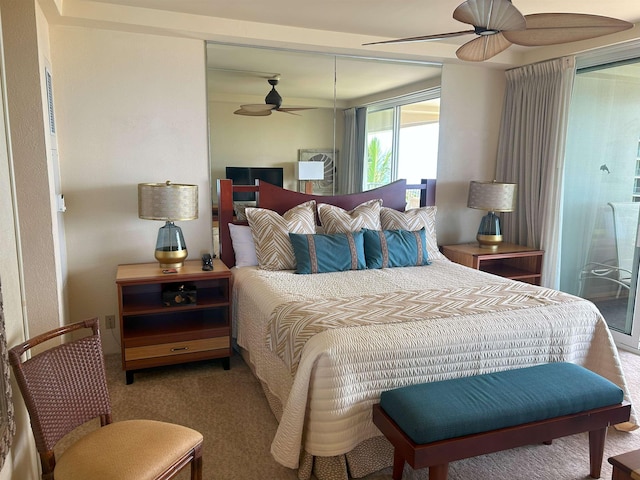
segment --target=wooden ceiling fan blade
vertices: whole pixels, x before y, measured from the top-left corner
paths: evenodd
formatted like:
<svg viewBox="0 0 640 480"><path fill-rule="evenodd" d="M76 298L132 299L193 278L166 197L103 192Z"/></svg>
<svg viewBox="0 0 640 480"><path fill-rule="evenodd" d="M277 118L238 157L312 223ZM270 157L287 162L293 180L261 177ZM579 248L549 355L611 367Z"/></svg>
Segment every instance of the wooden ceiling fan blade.
<svg viewBox="0 0 640 480"><path fill-rule="evenodd" d="M523 30L527 27L525 18L517 8L512 4L510 0L467 0L456 8L453 13L453 18L461 22L486 29L499 31L510 30Z"/></svg>
<svg viewBox="0 0 640 480"><path fill-rule="evenodd" d="M632 28L633 24L625 21L609 17L585 14L563 13L542 13L524 16L527 22L527 29L523 31L515 31L503 32L506 38L512 43L524 46L542 46L566 43L594 38L626 30Z"/></svg>
<svg viewBox="0 0 640 480"><path fill-rule="evenodd" d="M488 59L507 49L512 43L505 38L501 33L492 35L480 36L473 40L462 45L456 52L457 57L462 60L480 62Z"/></svg>
<svg viewBox="0 0 640 480"><path fill-rule="evenodd" d="M277 108L277 106L272 104L244 104L246 105L241 105L239 109L252 112L257 112L270 111Z"/></svg>
<svg viewBox="0 0 640 480"><path fill-rule="evenodd" d="M313 109L315 109L315 107L282 107L280 108L275 110L278 111L289 112L306 110Z"/></svg>
<svg viewBox="0 0 640 480"><path fill-rule="evenodd" d="M300 116L297 112L296 114L295 112L288 109L281 109L283 108L275 110L277 112L286 113L291 115Z"/></svg>
<svg viewBox="0 0 640 480"><path fill-rule="evenodd" d="M390 40L374 42L366 43L362 45L390 44L399 43L419 42L437 40L445 38L450 38L470 34L474 34L476 30L466 30L464 31L452 32L448 33L428 35L422 36L410 37L399 39Z"/></svg>
<svg viewBox="0 0 640 480"><path fill-rule="evenodd" d="M272 111L271 109L267 110L256 110L254 111L245 109L241 107L241 108L235 111L234 110L234 114L248 116L266 116L271 115Z"/></svg>

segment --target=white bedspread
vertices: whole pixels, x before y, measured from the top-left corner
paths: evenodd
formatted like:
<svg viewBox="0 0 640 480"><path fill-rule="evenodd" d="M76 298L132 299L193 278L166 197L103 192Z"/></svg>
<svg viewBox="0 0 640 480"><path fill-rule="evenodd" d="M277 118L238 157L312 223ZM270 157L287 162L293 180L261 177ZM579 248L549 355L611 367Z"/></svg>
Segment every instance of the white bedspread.
<svg viewBox="0 0 640 480"><path fill-rule="evenodd" d="M366 439L381 435L371 420L371 407L382 391L405 385L558 361L575 362L609 379L621 387L630 401L615 346L605 322L593 304L574 296L522 284L515 288L526 292L522 301L506 301L505 295L513 295L510 281L467 268L445 260L434 260L431 266L307 275L297 275L290 271L276 272L249 267L234 269L234 334L240 347L248 351L256 374L284 406L278 429L271 448L274 458L284 466L297 469L301 448L315 456L331 456L344 454ZM436 289L448 297L446 310L408 306L408 301L389 315L394 321L370 324L362 317L362 308L337 308L373 296L402 299L411 290L437 298ZM293 310L284 306L297 306L321 298L329 313L340 310L339 323L347 323L343 328L313 327L313 335L299 334L291 322L274 315ZM279 351L270 328L274 321L288 323L290 344L303 343L292 356ZM484 293L473 302L450 293L470 292L474 295L480 291ZM384 307L377 305L376 319L385 318ZM395 320L405 314L411 321L401 323ZM353 322L343 317L353 310Z"/></svg>

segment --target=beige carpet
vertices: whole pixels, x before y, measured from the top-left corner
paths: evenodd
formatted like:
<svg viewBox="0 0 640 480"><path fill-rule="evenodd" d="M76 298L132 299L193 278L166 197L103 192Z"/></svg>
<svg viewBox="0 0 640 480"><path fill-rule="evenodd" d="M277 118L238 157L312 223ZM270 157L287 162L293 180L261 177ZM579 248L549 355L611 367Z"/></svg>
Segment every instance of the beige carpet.
<svg viewBox="0 0 640 480"><path fill-rule="evenodd" d="M107 366L115 420L145 418L176 422L202 431L205 439L204 456L204 480L276 480L297 479L297 472L281 466L274 461L269 452L270 441L276 428L276 423L259 385L242 359L237 355L232 358L230 371L224 371L220 361L210 361L148 370L136 373L134 384L125 385L124 373L120 370L120 356L107 356ZM449 479L454 480L475 480L479 479L508 480L520 479L573 480L588 478L589 467L587 433L555 440L552 445L535 445L451 463ZM609 429L602 475L603 479L611 479L611 467L606 458L640 447L640 429L633 433L625 433ZM640 398L640 356L627 352L620 352L630 390L634 397ZM428 479L427 470L414 472L406 466L404 480ZM391 478L390 468L368 476L365 480L387 480ZM182 474L179 479L187 479L188 475Z"/></svg>

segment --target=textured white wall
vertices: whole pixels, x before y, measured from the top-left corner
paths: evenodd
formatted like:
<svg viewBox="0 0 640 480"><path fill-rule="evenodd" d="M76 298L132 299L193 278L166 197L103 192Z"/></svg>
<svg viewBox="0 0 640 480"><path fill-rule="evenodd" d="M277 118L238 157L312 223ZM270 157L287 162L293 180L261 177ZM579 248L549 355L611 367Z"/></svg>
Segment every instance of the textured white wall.
<svg viewBox="0 0 640 480"><path fill-rule="evenodd" d="M212 242L207 137L204 41L76 27L56 27L51 29L51 41L62 185L67 207L65 218L69 273L68 298L71 321L117 313L116 267L120 263L154 262L153 253L158 229L163 223L137 218L137 184L143 182L165 182L199 184L199 220L180 223L191 259L198 259L202 253L211 251ZM119 352L119 335L117 331L104 330L105 352Z"/></svg>
<svg viewBox="0 0 640 480"><path fill-rule="evenodd" d="M506 80L503 71L483 68L470 64L444 64L442 78L440 129L436 198L438 207L437 236L440 244L449 244L474 241L481 218L486 212L466 208L469 180L490 181L494 178L500 121Z"/></svg>

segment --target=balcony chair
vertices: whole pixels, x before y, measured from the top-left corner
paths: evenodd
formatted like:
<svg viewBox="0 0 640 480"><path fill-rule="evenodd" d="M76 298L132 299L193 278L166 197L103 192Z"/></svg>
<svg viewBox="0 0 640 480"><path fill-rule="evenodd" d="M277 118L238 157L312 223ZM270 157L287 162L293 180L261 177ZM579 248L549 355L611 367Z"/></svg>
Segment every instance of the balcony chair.
<svg viewBox="0 0 640 480"><path fill-rule="evenodd" d="M582 269L580 273L581 286L588 279L601 279L617 284L617 291L616 298L620 296L623 287L629 291L631 282L640 207L640 202L608 202L612 213L615 250L615 258L605 262L589 262Z"/></svg>
<svg viewBox="0 0 640 480"><path fill-rule="evenodd" d="M192 480L202 480L202 448L203 436L195 430L175 424L150 420L132 420L113 422L100 336L98 319L94 318L61 327L33 338L9 350L9 359L27 407L41 463L43 480L89 479L94 480L144 480L172 478L190 463ZM53 447L69 433L81 425L96 418L100 418L100 427L81 437L63 451L56 461ZM44 342L82 329L91 329L92 333L76 340L55 345L22 361L23 353Z"/></svg>

